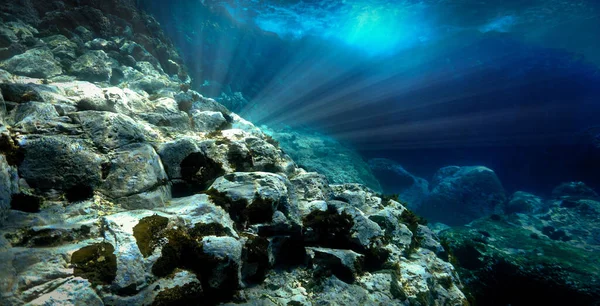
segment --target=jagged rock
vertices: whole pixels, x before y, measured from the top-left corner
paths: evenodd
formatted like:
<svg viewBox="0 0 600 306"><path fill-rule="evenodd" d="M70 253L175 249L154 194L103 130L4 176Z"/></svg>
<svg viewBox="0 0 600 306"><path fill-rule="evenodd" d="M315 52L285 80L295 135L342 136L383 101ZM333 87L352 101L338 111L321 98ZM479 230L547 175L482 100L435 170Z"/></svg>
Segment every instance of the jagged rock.
<svg viewBox="0 0 600 306"><path fill-rule="evenodd" d="M130 88L140 89L150 94L154 94L165 89L173 89L178 87L177 83L169 79L167 75L163 72L156 69L150 62L141 61L136 63L135 69L129 67L123 70L124 76L123 81L128 83Z"/></svg>
<svg viewBox="0 0 600 306"><path fill-rule="evenodd" d="M382 207L381 199L374 194L372 190L371 190L365 186L358 184L348 183L350 184L336 185L330 185L333 192L333 194L336 199L344 201L366 213L370 213L375 211L379 211Z"/></svg>
<svg viewBox="0 0 600 306"><path fill-rule="evenodd" d="M284 207L288 200L287 195L288 192L285 178L276 174L259 172L253 172L251 173L231 173L217 179L211 186L209 190L209 194L213 202L227 210L234 221L241 224L250 223L248 224L267 223L273 221L273 216L276 210Z"/></svg>
<svg viewBox="0 0 600 306"><path fill-rule="evenodd" d="M76 61L72 64L70 72L82 80L93 82L108 82L112 74L111 61L107 54L101 50L97 50L95 51L89 51L78 57Z"/></svg>
<svg viewBox="0 0 600 306"><path fill-rule="evenodd" d="M261 138L255 137L246 137L244 141L252 157L253 168L255 171L278 172L283 172L287 174L292 173L295 169L295 163L277 147Z"/></svg>
<svg viewBox="0 0 600 306"><path fill-rule="evenodd" d="M369 215L369 219L378 224L385 232L385 237L389 237L392 243L402 250L409 248L414 234L411 231L406 225L397 221L402 220L402 216L406 209L400 203L390 200L384 208L373 214Z"/></svg>
<svg viewBox="0 0 600 306"><path fill-rule="evenodd" d="M148 107L139 106L135 109L139 112L141 107L145 108L143 113L139 114L143 119L156 126L163 126L176 128L179 130L190 130L190 119L187 113L179 110L175 101L171 98L161 98L151 102L152 109L148 109Z"/></svg>
<svg viewBox="0 0 600 306"><path fill-rule="evenodd" d="M63 35L54 35L42 39L50 49L56 59L67 61L74 61L77 57L77 50L78 46L73 42Z"/></svg>
<svg viewBox="0 0 600 306"><path fill-rule="evenodd" d="M597 193L582 182L568 182L560 185L554 188L551 195L555 198L594 198L598 197Z"/></svg>
<svg viewBox="0 0 600 306"><path fill-rule="evenodd" d="M432 220L441 222L451 225L464 224L480 217L492 214L501 209L505 200L505 196L503 187L493 170L481 166L465 167L451 166L440 169L435 175L431 183L431 192L429 196L418 211L424 216Z"/></svg>
<svg viewBox="0 0 600 306"><path fill-rule="evenodd" d="M510 199L507 203L504 210L506 214L515 213L522 213L533 214L538 213L543 211L545 207L542 199L539 197L529 193L521 191L517 191L512 195Z"/></svg>
<svg viewBox="0 0 600 306"><path fill-rule="evenodd" d="M401 201L406 202L409 209L416 210L420 206L427 197L429 193L429 183L424 179L413 175L406 170L399 164L392 160L381 158L376 158L368 161L369 166L381 184L384 191L388 194L398 194Z"/></svg>
<svg viewBox="0 0 600 306"><path fill-rule="evenodd" d="M306 249L309 256L311 264L316 266L316 269L331 271L331 273L341 280L348 283L353 283L358 276L363 272L364 256L350 250L342 250L310 247Z"/></svg>
<svg viewBox="0 0 600 306"><path fill-rule="evenodd" d="M82 124L84 130L98 148L105 152L130 144L144 142L148 139L147 132L144 127L126 115L109 112L95 111L84 111L74 114L75 118Z"/></svg>
<svg viewBox="0 0 600 306"><path fill-rule="evenodd" d="M294 189L294 193L298 202L298 207L303 214L307 214L311 212L310 206L315 201L319 201L323 202L333 198L333 193L325 176L314 172L303 172L292 177L290 181Z"/></svg>
<svg viewBox="0 0 600 306"><path fill-rule="evenodd" d="M67 191L73 188L77 189L86 188L93 188L97 186L101 180L101 164L105 161L102 157L94 152L84 141L63 136L41 136L21 137L18 145L24 149L24 159L22 163L19 167L20 176L26 180L28 184L35 188L46 189L56 189Z"/></svg>
<svg viewBox="0 0 600 306"><path fill-rule="evenodd" d="M169 205L160 210L170 214L179 216L189 224L202 224L206 225L217 224L223 228L231 237L237 237L237 234L235 230L235 225L228 213L221 207L217 206L210 201L208 195L202 194L197 194L192 196L174 199L170 203Z"/></svg>
<svg viewBox="0 0 600 306"><path fill-rule="evenodd" d="M0 86L4 100L19 103L34 101L41 102L45 102L44 98L39 91L39 87L32 84L22 84L6 83L2 83Z"/></svg>
<svg viewBox="0 0 600 306"><path fill-rule="evenodd" d="M203 276L203 281L207 283L209 288L205 288L205 290L220 290L229 291L234 290L240 286L241 274L241 268L242 246L240 242L234 238L230 237L222 237L208 236L202 238L202 251L214 261L209 269L209 274Z"/></svg>
<svg viewBox="0 0 600 306"><path fill-rule="evenodd" d="M159 157L151 146L147 144L132 144L120 148L114 154L109 164L105 164L103 168L103 175L104 181L99 190L108 196L115 199L127 197L153 190L167 184L167 177ZM152 203L148 203L144 208L152 208ZM167 199L170 195L163 195L161 198Z"/></svg>
<svg viewBox="0 0 600 306"><path fill-rule="evenodd" d="M60 65L54 58L52 53L45 49L31 49L22 54L14 56L0 64L0 67L14 74L38 78L50 78L62 74L63 71Z"/></svg>
<svg viewBox="0 0 600 306"><path fill-rule="evenodd" d="M191 116L194 124L194 130L201 132L210 132L222 129L227 124L227 120L223 116L221 112L201 111L195 110L191 112Z"/></svg>
<svg viewBox="0 0 600 306"><path fill-rule="evenodd" d="M18 179L18 176L16 168L8 164L6 158L0 154L0 226L6 217L7 213L11 206L11 199L12 195L18 192L18 187L17 183Z"/></svg>
<svg viewBox="0 0 600 306"><path fill-rule="evenodd" d="M28 133L38 132L37 127L44 124L44 122L55 120L60 117L53 104L48 103L30 102L20 104L16 107L14 119L15 127L21 130L21 132Z"/></svg>
<svg viewBox="0 0 600 306"><path fill-rule="evenodd" d="M335 139L322 134L306 130L278 130L261 127L265 132L279 142L279 146L300 166L304 168L308 171L318 172L326 176L329 181L334 184L355 183L364 185L378 192L382 191L380 184L371 171L368 165L356 152L345 147Z"/></svg>
<svg viewBox="0 0 600 306"><path fill-rule="evenodd" d="M102 38L96 38L92 40L85 43L86 47L92 50L102 50L104 51L117 50L119 49L116 43L115 42L106 40Z"/></svg>

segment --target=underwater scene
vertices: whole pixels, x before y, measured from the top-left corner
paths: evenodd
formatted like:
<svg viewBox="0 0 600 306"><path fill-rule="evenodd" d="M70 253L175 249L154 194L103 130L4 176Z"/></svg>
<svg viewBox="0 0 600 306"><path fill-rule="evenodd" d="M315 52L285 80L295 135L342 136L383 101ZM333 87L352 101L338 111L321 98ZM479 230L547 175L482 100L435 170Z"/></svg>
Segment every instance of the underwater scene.
<svg viewBox="0 0 600 306"><path fill-rule="evenodd" d="M0 4L0 306L26 305L63 306L237 305L258 306L368 305L441 306L600 305L600 2L593 0L161 0L2 0Z"/></svg>

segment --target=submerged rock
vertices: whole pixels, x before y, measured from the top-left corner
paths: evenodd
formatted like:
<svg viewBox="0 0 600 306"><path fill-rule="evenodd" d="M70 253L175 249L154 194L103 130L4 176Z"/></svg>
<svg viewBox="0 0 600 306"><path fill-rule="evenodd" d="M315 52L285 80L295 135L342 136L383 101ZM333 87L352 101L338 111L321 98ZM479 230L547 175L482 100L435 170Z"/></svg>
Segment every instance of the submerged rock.
<svg viewBox="0 0 600 306"><path fill-rule="evenodd" d="M505 213L509 214L512 213L526 213L530 214L539 213L543 211L545 207L543 200L539 197L529 193L521 191L517 191L512 195L510 199L507 203L504 209Z"/></svg>
<svg viewBox="0 0 600 306"><path fill-rule="evenodd" d="M59 75L63 73L61 66L54 58L53 54L49 51L44 49L30 49L24 53L13 57L1 63L0 64L0 68L4 69L12 73L37 78L50 78Z"/></svg>
<svg viewBox="0 0 600 306"><path fill-rule="evenodd" d="M381 158L376 158L368 161L369 166L381 184L383 189L386 194L398 194L400 200L406 203L410 209L417 210L423 203L429 194L429 183L425 179L415 176L407 171L399 164L392 160Z"/></svg>
<svg viewBox="0 0 600 306"><path fill-rule="evenodd" d="M398 202L382 201L371 189L355 182L365 182L377 189L378 185L363 163L353 169L350 163L361 161L348 149L331 153L326 147L317 152L349 172L335 176L335 186L322 174L300 170L275 140L213 99L207 99L190 89L183 65L151 19L136 10L133 1L92 1L49 3L12 1L1 8L43 29L35 35L11 36L0 43L21 44L32 49L16 60L26 63L35 56L46 57L52 66L39 75L35 65L11 72L0 71L0 90L10 112L0 130L0 218L6 216L0 227L0 296L9 305L87 304L92 305L190 305L277 303L286 305L343 304L464 304L466 300L454 270L438 256L437 238ZM304 150L314 144L329 145L320 139L300 142ZM329 166L327 174L333 175L335 169Z"/></svg>
<svg viewBox="0 0 600 306"><path fill-rule="evenodd" d="M318 172L326 176L331 183L343 184L344 183L358 183L364 185L378 192L383 192L380 184L371 171L367 163L355 152L344 146L333 138L315 132L298 130L279 130L260 127L264 130L278 142L283 150L292 157L297 164L309 171Z"/></svg>
<svg viewBox="0 0 600 306"><path fill-rule="evenodd" d="M435 174L430 186L431 190L430 194L418 211L422 213L428 219L445 223L449 225L458 225L465 224L480 217L492 214L501 209L506 199L503 186L492 169L481 166L463 167L453 166L449 166L441 169Z"/></svg>

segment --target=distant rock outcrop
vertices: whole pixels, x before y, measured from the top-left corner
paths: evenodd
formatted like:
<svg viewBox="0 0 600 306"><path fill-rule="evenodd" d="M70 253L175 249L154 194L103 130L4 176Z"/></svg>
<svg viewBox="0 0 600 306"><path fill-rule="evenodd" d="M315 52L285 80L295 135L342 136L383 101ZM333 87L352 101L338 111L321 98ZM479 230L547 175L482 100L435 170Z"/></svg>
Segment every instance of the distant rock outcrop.
<svg viewBox="0 0 600 306"><path fill-rule="evenodd" d="M429 182L422 178L415 176L407 171L399 164L392 160L381 158L375 158L368 161L369 166L370 168L381 184L383 189L386 194L398 194L401 201L407 204L408 207L413 210L417 210L423 203L429 193Z"/></svg>
<svg viewBox="0 0 600 306"><path fill-rule="evenodd" d="M515 193L508 207L519 214L499 215L477 219L466 226L457 227L440 232L449 249L452 261L458 269L464 282L469 284L469 291L477 302L486 305L597 305L600 300L600 259L597 255L600 250L600 204L595 197L587 198L580 193L577 198L552 199L544 202L538 197L529 194ZM590 194L591 189L584 187L583 183L569 183L570 186L577 185L579 190L586 190L585 194ZM547 208L546 212L540 213L539 206L540 201Z"/></svg>
<svg viewBox="0 0 600 306"><path fill-rule="evenodd" d="M425 217L434 221L445 223L449 225L460 225L465 224L480 217L492 214L501 209L506 199L503 187L500 181L492 169L481 166L466 166L464 167L452 166L440 168L434 176L430 184L430 194L418 211Z"/></svg>

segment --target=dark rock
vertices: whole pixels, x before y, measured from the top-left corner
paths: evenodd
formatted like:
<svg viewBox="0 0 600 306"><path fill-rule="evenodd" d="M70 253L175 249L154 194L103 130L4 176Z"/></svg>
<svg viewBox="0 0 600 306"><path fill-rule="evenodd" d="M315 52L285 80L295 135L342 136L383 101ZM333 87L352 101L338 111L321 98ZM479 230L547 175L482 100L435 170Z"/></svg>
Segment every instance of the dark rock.
<svg viewBox="0 0 600 306"><path fill-rule="evenodd" d="M8 211L11 207L11 200L14 194L18 192L18 187L17 183L18 179L17 170L16 168L9 165L7 161L5 156L0 154L0 225L5 218Z"/></svg>
<svg viewBox="0 0 600 306"><path fill-rule="evenodd" d="M559 239L555 240L540 236L531 230L532 226L541 229L541 224L526 227L482 218L471 223L469 227L457 227L440 233L449 250L450 258L455 265L462 279L477 305L531 305L535 304L552 305L593 305L600 300L600 280L596 277L600 271L600 262L596 255L597 249L586 250ZM495 239L486 239L485 243L480 240L482 231ZM525 219L521 219L521 223L527 223Z"/></svg>
<svg viewBox="0 0 600 306"><path fill-rule="evenodd" d="M551 195L555 198L584 198L591 199L598 198L598 194L594 190L587 186L582 182L567 182L560 185L554 188Z"/></svg>
<svg viewBox="0 0 600 306"><path fill-rule="evenodd" d="M131 118L125 115L108 112L92 111L84 111L73 114L82 125L84 130L89 136L97 147L104 152L130 144L144 142L146 139L143 127Z"/></svg>
<svg viewBox="0 0 600 306"><path fill-rule="evenodd" d="M413 175L406 170L399 164L392 160L381 158L376 158L368 161L369 166L373 173L377 178L381 184L384 191L390 194L398 194L400 200L406 204L408 208L415 210L421 206L429 194L429 183L424 179Z"/></svg>
<svg viewBox="0 0 600 306"><path fill-rule="evenodd" d="M123 198L128 197L128 202L132 201L131 197L151 191L155 193L168 192L168 190L158 188L167 184L167 177L159 157L151 146L147 144L131 144L120 148L115 152L111 161L111 166L106 169L103 176L106 177L99 189L102 193L120 202L119 198ZM167 199L169 194L161 194L160 198ZM143 207L151 207L151 202Z"/></svg>
<svg viewBox="0 0 600 306"><path fill-rule="evenodd" d="M0 83L0 89L4 98L4 100L9 101L20 103L34 101L41 102L46 101L40 93L38 87L32 84L24 84L4 83Z"/></svg>
<svg viewBox="0 0 600 306"><path fill-rule="evenodd" d="M103 158L91 150L84 141L69 138L65 136L40 136L36 137L23 137L19 142L25 153L23 161L19 168L20 176L25 179L33 188L68 190L73 187L79 185L83 185L93 187L97 186L101 180L101 166Z"/></svg>
<svg viewBox="0 0 600 306"><path fill-rule="evenodd" d="M323 277L328 274L330 275L334 275L341 280L347 283L354 283L357 276L363 272L364 256L355 252L348 250L341 250L321 248L307 248L310 264L314 266L314 273L319 275L314 278Z"/></svg>
<svg viewBox="0 0 600 306"><path fill-rule="evenodd" d="M504 210L506 214L515 213L527 213L532 214L542 212L544 209L544 204L542 199L532 194L520 191L516 191L512 196L506 205Z"/></svg>
<svg viewBox="0 0 600 306"><path fill-rule="evenodd" d="M500 181L492 170L482 166L466 167L451 166L440 169L435 175L431 183L431 192L429 196L418 211L426 218L452 225L464 224L483 216L489 215L502 208L505 200L504 190Z"/></svg>

